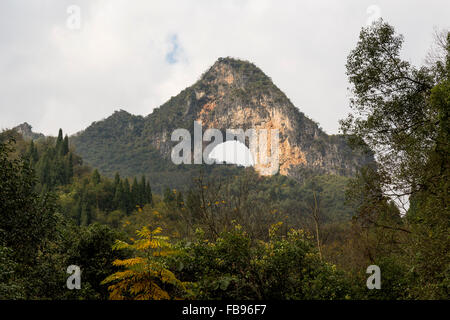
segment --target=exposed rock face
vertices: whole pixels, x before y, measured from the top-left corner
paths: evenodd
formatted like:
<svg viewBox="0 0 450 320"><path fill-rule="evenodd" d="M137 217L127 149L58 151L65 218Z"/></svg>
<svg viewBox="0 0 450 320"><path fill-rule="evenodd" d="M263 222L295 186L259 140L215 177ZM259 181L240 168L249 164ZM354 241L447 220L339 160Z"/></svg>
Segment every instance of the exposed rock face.
<svg viewBox="0 0 450 320"><path fill-rule="evenodd" d="M289 114L295 114L300 120L301 116L282 92L272 84L269 78L253 65L230 59L220 59L203 77L196 92L196 97L201 97L199 100L201 107L196 119L206 128L217 128L223 130L227 128L241 128L245 130L252 128L259 132L262 128L267 130L267 142L263 140L262 145L266 147L266 152L270 154L271 146L270 134L275 128L279 133L279 161L280 173L286 175L292 166L307 165L306 157L295 138L295 130L301 129L289 119ZM254 167L260 174L271 174L270 165L258 163ZM259 158L258 152L253 157Z"/></svg>
<svg viewBox="0 0 450 320"><path fill-rule="evenodd" d="M13 129L22 135L24 139L29 140L36 140L40 138L45 137L42 133L36 133L32 131L32 126L26 122L25 122L21 124L13 128Z"/></svg>
<svg viewBox="0 0 450 320"><path fill-rule="evenodd" d="M262 71L252 64L233 59L227 58L218 60L202 77L193 87L195 94L195 120L201 122L204 128L215 128L223 130L230 128L241 128L245 130L250 128L271 130L277 129L279 133L279 158L280 174L289 175L291 170L300 167L317 169L329 173L349 175L353 174L360 165L371 159L352 154L342 137L335 136L331 137L320 130L317 124L302 114ZM267 166L258 164L254 168L262 174L267 174ZM270 152L270 137L266 146Z"/></svg>
<svg viewBox="0 0 450 320"><path fill-rule="evenodd" d="M170 140L173 129L185 128L193 132L193 121L201 122L204 130L215 127L223 132L227 129L262 129L279 131L279 168L281 174L297 177L305 170L342 175L352 175L357 171L358 167L372 160L372 155L354 154L347 145L344 137L337 135L328 135L321 130L316 123L309 119L294 106L281 90L277 88L261 70L251 63L229 58L221 58L193 85L171 99L145 118L133 116L129 114L114 115L102 122L97 122L73 139L74 144L86 161L97 167L101 167L113 158L113 154L97 154L92 150L107 136L107 145L119 144L110 150L112 152L118 149L126 153L130 163L133 163L133 157L142 158L142 154L156 149L162 157L170 161L171 150L175 143ZM119 130L99 135L100 127L109 127L108 122L114 122L113 126ZM268 174L268 165L258 164L254 168L262 174ZM145 164L133 171L145 174ZM270 136L266 144L270 151ZM114 162L113 167L121 168ZM91 132L98 132L93 137ZM138 149L141 155L135 154ZM131 164L123 163L124 167Z"/></svg>

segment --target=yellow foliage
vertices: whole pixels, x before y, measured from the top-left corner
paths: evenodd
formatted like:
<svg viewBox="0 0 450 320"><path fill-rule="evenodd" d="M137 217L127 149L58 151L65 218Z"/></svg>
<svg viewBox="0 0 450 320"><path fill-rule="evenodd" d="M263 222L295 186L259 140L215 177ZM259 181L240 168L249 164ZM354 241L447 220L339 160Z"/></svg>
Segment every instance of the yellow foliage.
<svg viewBox="0 0 450 320"><path fill-rule="evenodd" d="M113 246L113 250L130 249L136 251L136 256L132 258L122 260L118 259L113 262L114 266L124 267L125 270L116 272L103 280L102 284L109 284L110 299L115 300L124 300L128 299L139 300L149 300L178 299L177 293L182 293L187 291L186 284L178 280L172 272L164 267L160 257L175 253L169 241L169 238L161 235L162 229L159 227L153 230L144 227L136 231L139 239L130 244L117 240ZM172 298L169 292L173 292Z"/></svg>
<svg viewBox="0 0 450 320"><path fill-rule="evenodd" d="M271 238L275 237L279 230L283 224L284 223L280 221L276 223L271 225L269 229L269 237Z"/></svg>
<svg viewBox="0 0 450 320"><path fill-rule="evenodd" d="M122 260L116 259L113 263L113 265L118 266L125 266L127 267L143 263L143 258L139 257L135 257L137 258L133 258Z"/></svg>

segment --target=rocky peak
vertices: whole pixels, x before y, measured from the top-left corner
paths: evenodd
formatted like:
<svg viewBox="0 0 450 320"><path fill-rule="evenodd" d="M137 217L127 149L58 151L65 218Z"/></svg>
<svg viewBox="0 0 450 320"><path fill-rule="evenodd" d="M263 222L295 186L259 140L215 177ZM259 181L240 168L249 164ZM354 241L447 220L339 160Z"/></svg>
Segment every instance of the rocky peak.
<svg viewBox="0 0 450 320"><path fill-rule="evenodd" d="M300 146L300 137L307 135L308 141L321 134L320 130L317 125L303 115L290 101L281 90L274 85L271 79L252 63L231 58L220 58L201 78L194 86L196 101L194 102L196 109L195 120L201 123L204 128L215 128L223 131L227 129L241 129L246 130L250 128L257 130L265 129L268 133L275 129L279 131L280 137L280 173L287 174L291 166L306 164L306 157ZM271 169L256 165L255 169L262 174L267 174ZM269 140L266 145L271 145Z"/></svg>
<svg viewBox="0 0 450 320"><path fill-rule="evenodd" d="M257 82L261 84L273 85L271 79L262 72L257 66L250 62L228 57L226 58L219 58L209 70L202 76L201 81L208 85L222 85L231 87L244 89L248 85Z"/></svg>
<svg viewBox="0 0 450 320"><path fill-rule="evenodd" d="M22 135L24 139L29 140L36 140L45 136L41 133L34 133L32 130L32 126L26 122L23 123L13 128L13 130L17 131L18 133Z"/></svg>
<svg viewBox="0 0 450 320"><path fill-rule="evenodd" d="M194 119L201 123L204 129L211 128L222 130L236 128L246 130L250 128L257 130L264 129L268 132L275 129L279 131L279 157L280 173L286 175L295 175L299 168L316 169L325 172L345 175L354 173L357 167L368 160L364 157L353 155L344 138L338 136L332 137L323 132L315 122L305 116L272 81L262 70L252 63L228 57L218 59L193 87L195 94L196 101L189 103L194 105L195 114ZM255 169L261 174L265 175L271 172L270 166L256 165ZM267 147L271 143L268 135Z"/></svg>
<svg viewBox="0 0 450 320"><path fill-rule="evenodd" d="M330 136L323 132L316 123L304 115L272 81L268 76L252 63L232 58L219 58L201 77L195 84L183 90L144 118L131 115L122 110L108 118L92 125L73 141L84 158L95 166L112 167L111 159L115 157L113 146L133 164L133 173L146 174L142 164L137 164L136 159L141 159L144 154L154 155L154 149L164 158L170 161L171 150L175 143L171 141L171 133L178 128L190 129L192 135L194 121L201 122L203 130L214 128L224 132L228 129L264 129L269 132L274 129L279 130L279 172L284 175L298 176L307 171L345 175L354 174L359 166L373 159L364 155L354 154L342 136ZM255 168L262 175L269 174L270 169L258 164ZM124 161L119 167L129 171L130 165ZM111 146L105 151L97 151L99 145ZM115 162L114 167L119 168ZM268 139L267 146L271 143Z"/></svg>

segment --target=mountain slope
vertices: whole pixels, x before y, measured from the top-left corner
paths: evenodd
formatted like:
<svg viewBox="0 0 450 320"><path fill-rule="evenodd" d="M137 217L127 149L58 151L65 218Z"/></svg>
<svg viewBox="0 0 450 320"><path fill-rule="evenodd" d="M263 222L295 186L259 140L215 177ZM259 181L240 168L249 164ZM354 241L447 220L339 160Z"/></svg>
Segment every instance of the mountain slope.
<svg viewBox="0 0 450 320"><path fill-rule="evenodd" d="M280 174L300 177L306 171L343 175L347 176L355 173L358 167L372 160L372 155L354 154L340 135L328 135L321 130L316 123L308 118L293 105L283 92L272 83L271 79L252 63L230 58L220 58L195 84L187 88L145 117L131 115L123 110L116 112L107 119L94 123L85 130L72 137L71 142L86 161L106 174L111 175L117 170L124 175L135 175L140 174L151 175L155 172L181 170L179 166L174 166L170 160L170 151L176 143L169 140L172 132L176 128L187 128L192 134L194 121L202 122L203 130L209 128L216 128L224 131L228 128L278 129L280 133ZM264 168L256 166L257 171L264 174Z"/></svg>

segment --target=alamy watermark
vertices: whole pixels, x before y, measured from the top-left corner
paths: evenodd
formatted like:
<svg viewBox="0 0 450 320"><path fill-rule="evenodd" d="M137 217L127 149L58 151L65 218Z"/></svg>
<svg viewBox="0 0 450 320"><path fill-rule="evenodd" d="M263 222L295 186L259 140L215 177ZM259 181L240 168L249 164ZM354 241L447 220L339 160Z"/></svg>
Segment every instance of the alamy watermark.
<svg viewBox="0 0 450 320"><path fill-rule="evenodd" d="M381 271L379 266L375 265L369 265L366 271L367 274L371 274L368 278L366 282L367 288L371 290L374 289L381 289Z"/></svg>
<svg viewBox="0 0 450 320"><path fill-rule="evenodd" d="M79 266L74 265L70 265L66 270L69 275L70 273L70 275L67 279L66 284L68 289L70 290L77 289L81 289L81 270Z"/></svg>
<svg viewBox="0 0 450 320"><path fill-rule="evenodd" d="M373 22L376 21L381 18L381 10L380 6L373 4L368 7L367 6L366 13L369 15L366 20L366 25L368 26L372 25Z"/></svg>
<svg viewBox="0 0 450 320"><path fill-rule="evenodd" d="M68 29L73 30L77 30L81 29L81 22L82 24L81 15L81 9L79 6L75 5L72 5L68 6L66 11L68 15L66 22L66 25Z"/></svg>

